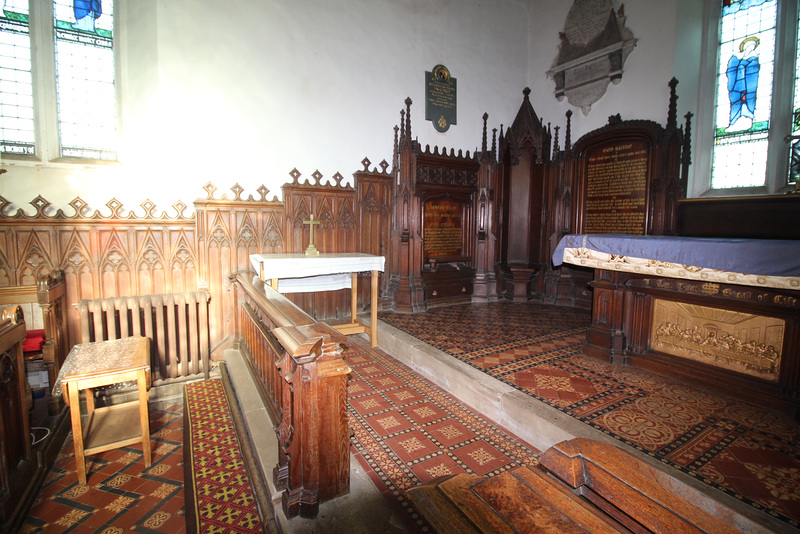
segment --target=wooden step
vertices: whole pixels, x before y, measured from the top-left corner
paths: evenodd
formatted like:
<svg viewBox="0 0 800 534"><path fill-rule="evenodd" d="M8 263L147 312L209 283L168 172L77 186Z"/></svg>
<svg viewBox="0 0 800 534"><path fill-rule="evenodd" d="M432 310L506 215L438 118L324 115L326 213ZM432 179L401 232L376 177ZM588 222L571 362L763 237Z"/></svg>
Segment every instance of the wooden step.
<svg viewBox="0 0 800 534"><path fill-rule="evenodd" d="M461 533L540 533L620 532L685 534L734 533L753 530L738 514L653 466L608 443L582 438L575 438L555 445L540 455L538 467L521 467L490 477L462 474L435 479L408 492L409 497L438 534Z"/></svg>
<svg viewBox="0 0 800 534"><path fill-rule="evenodd" d="M434 529L441 534L456 533L563 533L567 534L588 532L603 533L627 532L624 528L609 518L598 513L594 507L577 497L539 470L526 467L522 467L491 477L463 474L437 478L409 491L409 496Z"/></svg>

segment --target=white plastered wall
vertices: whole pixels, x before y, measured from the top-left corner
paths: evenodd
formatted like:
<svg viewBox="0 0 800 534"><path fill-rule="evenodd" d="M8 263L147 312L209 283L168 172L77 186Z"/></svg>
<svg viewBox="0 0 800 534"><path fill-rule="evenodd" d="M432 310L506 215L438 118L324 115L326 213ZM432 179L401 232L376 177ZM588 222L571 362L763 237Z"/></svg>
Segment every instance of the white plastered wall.
<svg viewBox="0 0 800 534"><path fill-rule="evenodd" d="M522 100L522 88L530 86L532 105L545 122L562 127L560 142L563 146L565 111L573 109L572 140L606 123L609 115L620 113L624 119L666 120L668 83L675 70L673 56L682 0L630 0L624 3L628 26L639 41L627 60L621 84L612 85L588 115L553 97L553 82L544 75L556 57L558 38L571 3L560 0L286 0L213 2L209 0L117 0L120 81L121 165L91 167L22 163L7 159L2 162L8 172L0 176L0 195L31 213L29 202L39 195L71 214L69 203L77 196L104 212L106 202L115 197L129 210L141 212L139 205L148 198L168 214L177 200L191 207L193 200L206 196L202 186L210 182L230 197L230 187L238 182L249 196L263 183L277 197L294 167L307 179L317 170L328 179L338 172L348 181L366 156L375 168L382 160L391 161L394 133L406 97L412 98L412 128L422 144L473 151L481 145L483 112L489 113L489 131L512 122ZM424 73L443 63L458 81L458 123L440 134L424 118ZM686 94L680 81L679 117L692 108L694 96ZM689 73L697 67L681 65Z"/></svg>

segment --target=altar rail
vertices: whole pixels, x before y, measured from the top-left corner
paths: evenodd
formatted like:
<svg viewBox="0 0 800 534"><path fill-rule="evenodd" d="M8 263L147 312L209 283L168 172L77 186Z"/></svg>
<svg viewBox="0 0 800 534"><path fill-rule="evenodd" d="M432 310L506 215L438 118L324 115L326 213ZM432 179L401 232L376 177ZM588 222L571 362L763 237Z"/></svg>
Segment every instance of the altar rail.
<svg viewBox="0 0 800 534"><path fill-rule="evenodd" d="M274 424L278 439L279 459L273 473L276 487L282 492L282 506L287 516L316 517L320 503L349 492L349 431L347 422L346 383L349 368L342 358L340 344L344 338L328 325L315 320L282 295L249 273L233 273L228 278L235 287L234 300L236 309L235 326L238 348L250 365L260 387L261 393Z"/></svg>
<svg viewBox="0 0 800 534"><path fill-rule="evenodd" d="M87 300L78 301L77 306L81 321L81 343L118 339L131 336L144 336L151 339L151 368L156 379L167 380L196 376L202 373L208 379L210 368L209 303L210 297L207 291L190 292Z"/></svg>

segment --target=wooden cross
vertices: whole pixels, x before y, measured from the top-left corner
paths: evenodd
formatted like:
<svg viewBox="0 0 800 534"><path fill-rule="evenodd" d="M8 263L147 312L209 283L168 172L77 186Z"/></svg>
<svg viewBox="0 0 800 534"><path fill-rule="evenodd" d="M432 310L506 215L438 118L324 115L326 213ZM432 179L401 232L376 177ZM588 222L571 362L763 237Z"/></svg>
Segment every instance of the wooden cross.
<svg viewBox="0 0 800 534"><path fill-rule="evenodd" d="M318 220L315 220L312 212L309 220L304 220L302 224L308 224L310 228L310 238L309 245L304 253L309 256L318 256L320 253L318 249L314 245L314 226L322 223Z"/></svg>

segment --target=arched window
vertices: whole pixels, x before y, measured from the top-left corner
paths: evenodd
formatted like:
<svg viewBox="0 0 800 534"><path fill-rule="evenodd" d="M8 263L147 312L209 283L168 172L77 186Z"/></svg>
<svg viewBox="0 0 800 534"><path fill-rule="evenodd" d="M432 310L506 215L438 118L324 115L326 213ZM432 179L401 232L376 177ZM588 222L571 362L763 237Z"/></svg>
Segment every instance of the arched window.
<svg viewBox="0 0 800 534"><path fill-rule="evenodd" d="M798 0L715 0L715 10L709 20L717 29L713 147L711 154L711 178L707 193L729 195L775 193L785 190L797 180L797 165L790 165L792 152L800 156L800 147L791 135L800 133L800 120L798 90Z"/></svg>
<svg viewBox="0 0 800 534"><path fill-rule="evenodd" d="M82 160L113 161L117 159L117 125L114 54L113 45L113 0L5 0L0 20L0 146L4 155L48 161L76 158Z"/></svg>

